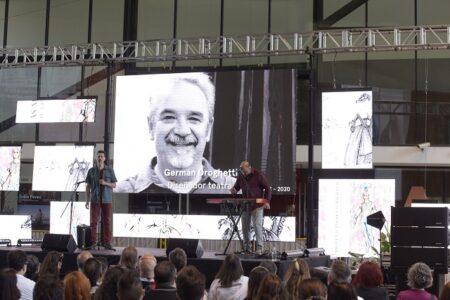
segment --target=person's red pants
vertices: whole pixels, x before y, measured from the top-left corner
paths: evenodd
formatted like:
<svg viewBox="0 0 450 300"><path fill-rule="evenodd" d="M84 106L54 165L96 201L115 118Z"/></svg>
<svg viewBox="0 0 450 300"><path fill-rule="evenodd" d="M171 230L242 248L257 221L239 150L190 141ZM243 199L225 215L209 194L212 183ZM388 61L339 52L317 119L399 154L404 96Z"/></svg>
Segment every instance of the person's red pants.
<svg viewBox="0 0 450 300"><path fill-rule="evenodd" d="M103 244L111 244L111 219L112 203L102 203L102 213L103 221L102 219L103 229L103 235L102 240ZM92 245L95 245L97 242L97 224L99 215L99 211L100 203L91 203L91 207L90 211L91 213L91 219L90 217L91 223Z"/></svg>

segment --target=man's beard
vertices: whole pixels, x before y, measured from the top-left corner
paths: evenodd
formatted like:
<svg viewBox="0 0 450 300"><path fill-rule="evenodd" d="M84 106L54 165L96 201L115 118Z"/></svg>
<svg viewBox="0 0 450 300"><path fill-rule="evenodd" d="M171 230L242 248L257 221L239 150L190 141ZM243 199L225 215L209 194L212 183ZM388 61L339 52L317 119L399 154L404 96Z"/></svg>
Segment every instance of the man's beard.
<svg viewBox="0 0 450 300"><path fill-rule="evenodd" d="M165 138L165 142L175 150L172 154L167 157L168 161L174 168L179 169L184 169L190 167L194 162L196 152L195 148L198 144L198 140L196 136L192 133L185 136L181 136L176 134L171 131Z"/></svg>

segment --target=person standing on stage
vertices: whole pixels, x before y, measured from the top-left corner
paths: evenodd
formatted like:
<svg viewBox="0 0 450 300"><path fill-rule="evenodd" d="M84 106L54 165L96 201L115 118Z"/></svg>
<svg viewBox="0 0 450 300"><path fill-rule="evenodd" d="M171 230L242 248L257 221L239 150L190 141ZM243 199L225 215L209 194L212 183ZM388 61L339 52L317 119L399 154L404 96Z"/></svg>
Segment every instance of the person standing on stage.
<svg viewBox="0 0 450 300"><path fill-rule="evenodd" d="M242 196L245 198L264 198L268 200L268 203L264 204L259 204L253 203L245 208L242 215L242 228L244 240L244 251L250 252L250 221L252 222L255 230L257 253L262 255L263 247L263 227L264 209L270 209L270 202L272 194L268 180L263 173L251 167L249 161L243 161L240 165L240 170L241 172L238 176L234 185L230 190L231 194L235 194L242 189Z"/></svg>
<svg viewBox="0 0 450 300"><path fill-rule="evenodd" d="M99 150L97 153L97 165L89 169L86 179L86 191L85 195L86 203L86 209L88 209L91 202L91 227L92 245L95 245L97 240L97 225L99 209L101 205L103 232L103 236L101 237L103 245L106 249L112 249L111 244L111 224L112 202L112 192L116 185L117 180L113 169L105 164L106 158L105 151Z"/></svg>

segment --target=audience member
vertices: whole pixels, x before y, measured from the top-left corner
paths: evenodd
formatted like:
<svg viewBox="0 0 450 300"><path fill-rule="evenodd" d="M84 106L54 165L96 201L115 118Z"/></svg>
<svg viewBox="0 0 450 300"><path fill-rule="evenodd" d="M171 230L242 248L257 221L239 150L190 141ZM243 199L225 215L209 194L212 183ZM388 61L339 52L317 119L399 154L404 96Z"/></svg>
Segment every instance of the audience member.
<svg viewBox="0 0 450 300"><path fill-rule="evenodd" d="M311 278L308 264L302 259L297 258L292 261L289 265L288 269L284 277L284 282L286 286L287 291L291 299L298 299L298 289L300 284L303 280Z"/></svg>
<svg viewBox="0 0 450 300"><path fill-rule="evenodd" d="M277 275L278 269L277 265L272 261L268 260L267 260L260 262L259 266L265 267L269 272L275 275Z"/></svg>
<svg viewBox="0 0 450 300"><path fill-rule="evenodd" d="M123 273L125 273L125 269L119 266L115 266L107 270L102 280L102 283L97 290L94 296L94 300L117 300L117 287L119 280Z"/></svg>
<svg viewBox="0 0 450 300"><path fill-rule="evenodd" d="M342 281L332 281L328 286L327 296L327 300L356 300L359 298L358 297L355 290L352 285L348 282Z"/></svg>
<svg viewBox="0 0 450 300"><path fill-rule="evenodd" d="M39 267L40 263L38 259L35 255L27 255L27 270L25 276L27 278L31 280L36 281L37 279L37 274L39 270Z"/></svg>
<svg viewBox="0 0 450 300"><path fill-rule="evenodd" d="M20 250L10 251L7 255L7 263L8 267L14 269L16 273L17 281L17 287L20 291L21 297L19 297L23 300L31 300L32 298L34 286L35 286L35 282L29 279L24 276L27 270L27 257L26 253Z"/></svg>
<svg viewBox="0 0 450 300"><path fill-rule="evenodd" d="M33 300L59 300L64 299L64 286L62 281L54 276L45 275L38 280L33 291Z"/></svg>
<svg viewBox="0 0 450 300"><path fill-rule="evenodd" d="M108 261L106 257L98 256L96 257L95 257L100 264L101 266L101 272L100 279L98 280L99 286L103 281L103 279L109 267L109 265Z"/></svg>
<svg viewBox="0 0 450 300"><path fill-rule="evenodd" d="M267 274L269 275L265 276L260 285L256 299L261 300L288 300L289 298L287 292L283 283L280 278L276 275L272 274Z"/></svg>
<svg viewBox="0 0 450 300"><path fill-rule="evenodd" d="M59 273L62 265L63 255L62 253L55 251L51 251L49 252L48 252L43 261L40 267L40 269L38 273L38 278L45 275L52 275L56 277L57 278L59 278Z"/></svg>
<svg viewBox="0 0 450 300"><path fill-rule="evenodd" d="M357 295L366 300L389 300L388 292L386 288L380 286L383 284L383 275L379 266L377 263L368 261L361 264L355 277L353 280L353 285L356 289Z"/></svg>
<svg viewBox="0 0 450 300"><path fill-rule="evenodd" d="M446 283L441 292L439 299L442 300L450 300L450 281Z"/></svg>
<svg viewBox="0 0 450 300"><path fill-rule="evenodd" d="M334 281L339 282L351 282L351 271L349 266L343 261L339 260L335 260L332 264L330 268L330 271L328 275L328 284Z"/></svg>
<svg viewBox="0 0 450 300"><path fill-rule="evenodd" d="M184 267L187 265L187 256L185 251L181 248L176 248L169 252L169 261L173 263L175 266L178 272Z"/></svg>
<svg viewBox="0 0 450 300"><path fill-rule="evenodd" d="M298 298L292 298L290 299L309 300L326 300L327 298L327 289L323 282L320 280L316 278L308 278L310 279L305 279L299 283L298 292Z"/></svg>
<svg viewBox="0 0 450 300"><path fill-rule="evenodd" d="M178 273L176 281L177 291L177 296L179 300L200 300L205 297L206 277L194 266L186 266Z"/></svg>
<svg viewBox="0 0 450 300"><path fill-rule="evenodd" d="M216 278L212 283L208 295L208 300L217 300L234 299L236 300L243 299L246 297L248 289L248 278L242 274L244 274L241 262L238 256L231 254L232 255L227 255L220 268L215 278Z"/></svg>
<svg viewBox="0 0 450 300"><path fill-rule="evenodd" d="M120 260L120 265L125 268L131 270L136 270L138 261L138 256L137 249L133 246L127 246L122 252Z"/></svg>
<svg viewBox="0 0 450 300"><path fill-rule="evenodd" d="M101 265L99 261L95 258L89 258L84 264L83 272L86 277L87 277L90 283L91 287L90 293L93 295L97 289L98 287L98 282L101 276Z"/></svg>
<svg viewBox="0 0 450 300"><path fill-rule="evenodd" d="M91 288L89 280L83 273L78 271L75 271L68 274L64 278L64 300L90 300L91 296L90 292Z"/></svg>
<svg viewBox="0 0 450 300"><path fill-rule="evenodd" d="M171 262L167 261L162 261L157 264L154 270L156 287L155 289L150 289L146 292L145 297L146 300L155 299L165 299L169 300L176 299L176 292L175 281L177 273L175 266Z"/></svg>
<svg viewBox="0 0 450 300"><path fill-rule="evenodd" d="M259 288L260 285L265 276L272 273L267 269L267 268L260 265L252 269L249 275L248 286L247 296L246 296L245 300L254 300L256 299Z"/></svg>
<svg viewBox="0 0 450 300"><path fill-rule="evenodd" d="M157 263L157 261L155 257L151 255L144 255L139 259L139 263L140 279L143 287L145 291L156 288L156 286L154 278L154 270Z"/></svg>
<svg viewBox="0 0 450 300"><path fill-rule="evenodd" d="M19 291L17 278L16 275L16 271L12 268L8 268L4 269L0 269L0 300L19 300L21 297L21 292ZM31 299L33 298L28 298Z"/></svg>
<svg viewBox="0 0 450 300"><path fill-rule="evenodd" d="M425 289L431 287L433 283L433 279L432 272L428 265L422 262L418 262L411 266L408 271L407 276L407 283L410 289L400 292L397 297L397 300L420 300L424 299L429 300L437 299L437 297L427 292Z"/></svg>
<svg viewBox="0 0 450 300"><path fill-rule="evenodd" d="M144 295L144 291L141 284L138 272L135 270L127 270L120 278L118 283L117 294L117 298L120 300L141 300Z"/></svg>
<svg viewBox="0 0 450 300"><path fill-rule="evenodd" d="M83 272L84 263L90 258L94 257L93 256L89 251L84 250L79 253L77 257L77 261L78 271Z"/></svg>

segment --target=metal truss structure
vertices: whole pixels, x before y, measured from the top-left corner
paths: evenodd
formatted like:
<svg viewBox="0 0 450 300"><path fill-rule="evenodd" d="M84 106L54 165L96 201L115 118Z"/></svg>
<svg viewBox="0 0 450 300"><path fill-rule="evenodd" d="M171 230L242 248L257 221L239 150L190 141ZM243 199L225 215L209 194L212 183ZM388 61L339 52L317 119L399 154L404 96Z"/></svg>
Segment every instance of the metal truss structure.
<svg viewBox="0 0 450 300"><path fill-rule="evenodd" d="M360 28L332 30L323 30L306 33L291 33L252 35L232 37L224 36L209 38L174 39L122 42L113 42L57 46L49 46L29 48L8 48L0 49L0 68L11 67L39 66L84 65L103 65L108 62L130 63L135 62L144 62L185 61L203 59L218 59L256 57L265 57L295 55L304 55L334 53L429 50L450 49L450 24L440 26L423 26L388 28Z"/></svg>

